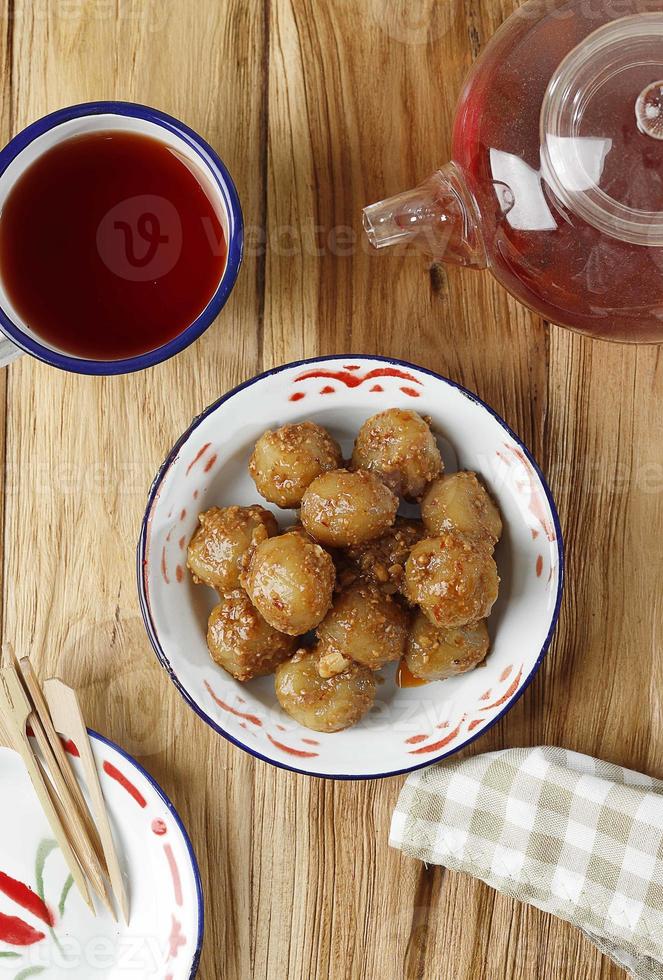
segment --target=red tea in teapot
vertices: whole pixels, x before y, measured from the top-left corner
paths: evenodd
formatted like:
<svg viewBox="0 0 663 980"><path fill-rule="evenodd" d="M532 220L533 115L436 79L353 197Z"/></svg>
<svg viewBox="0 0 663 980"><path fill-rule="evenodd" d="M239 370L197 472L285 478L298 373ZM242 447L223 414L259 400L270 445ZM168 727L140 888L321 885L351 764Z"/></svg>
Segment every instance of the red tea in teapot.
<svg viewBox="0 0 663 980"><path fill-rule="evenodd" d="M222 279L228 253L219 210L205 187L202 172L160 140L129 131L97 131L63 140L37 158L11 188L0 215L0 273L6 295L19 318L48 344L68 354L98 360L115 360L135 356L162 346L186 329L206 307Z"/></svg>
<svg viewBox="0 0 663 980"><path fill-rule="evenodd" d="M454 125L452 160L420 187L365 209L366 232L377 247L412 240L436 258L490 271L515 296L546 319L601 338L635 342L663 342L663 45L663 0L620 0L618 20L613 5L599 0L533 0L520 8L492 39L471 72L460 99Z"/></svg>
<svg viewBox="0 0 663 980"><path fill-rule="evenodd" d="M527 58L534 71L524 71L525 52L520 44L508 52L496 50L483 66L483 74L469 87L454 130L454 158L467 172L481 209L494 213L494 237L488 236L486 245L506 287L530 307L540 310L547 319L609 339L663 340L663 249L622 238L597 225L558 197L548 182L542 150L541 113L548 84L568 50L578 45L589 28L601 26L595 17L589 24L581 17L549 17L535 34L523 30L522 44L528 44ZM619 73L586 103L578 131L556 136L546 135L559 155L555 162L572 183L574 160L565 158L565 141L574 139L581 148L584 182L593 181L603 195L629 208L663 212L663 187L657 174L663 173L663 142L641 131L636 114L637 99L652 80L651 66L644 64Z"/></svg>

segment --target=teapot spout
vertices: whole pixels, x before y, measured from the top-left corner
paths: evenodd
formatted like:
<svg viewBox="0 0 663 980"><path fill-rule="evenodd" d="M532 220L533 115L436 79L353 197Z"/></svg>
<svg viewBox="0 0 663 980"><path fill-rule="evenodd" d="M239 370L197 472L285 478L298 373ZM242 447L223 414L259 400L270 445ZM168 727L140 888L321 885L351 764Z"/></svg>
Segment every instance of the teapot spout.
<svg viewBox="0 0 663 980"><path fill-rule="evenodd" d="M487 258L476 205L461 173L451 162L418 187L367 207L363 210L363 225L370 242L376 249L409 242L437 260L472 268L486 268Z"/></svg>

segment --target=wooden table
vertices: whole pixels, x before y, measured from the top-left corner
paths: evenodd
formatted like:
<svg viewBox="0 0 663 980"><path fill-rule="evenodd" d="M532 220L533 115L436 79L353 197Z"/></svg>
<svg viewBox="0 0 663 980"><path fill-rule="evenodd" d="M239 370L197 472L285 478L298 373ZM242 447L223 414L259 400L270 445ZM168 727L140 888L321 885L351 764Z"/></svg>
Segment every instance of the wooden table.
<svg viewBox="0 0 663 980"><path fill-rule="evenodd" d="M274 364L319 353L376 352L414 360L466 384L494 406L529 445L547 473L559 505L568 551L568 587L556 640L537 680L511 713L477 745L478 751L546 742L573 748L662 776L663 678L663 553L663 365L657 348L632 349L592 342L549 325L519 306L487 275L428 267L421 258L369 254L360 232L360 207L426 176L447 158L454 105L465 71L513 5L510 0L45 0L2 0L2 131L5 138L55 107L86 100L122 98L153 104L184 119L218 148L236 178L250 232L248 252L236 290L217 324L197 344L171 362L133 377L96 379L66 375L25 357L4 373L3 634L80 688L90 723L137 755L169 793L185 819L201 862L208 908L202 980L345 978L459 980L615 978L622 975L571 928L462 877L404 859L386 846L390 815L403 779L347 784L297 777L253 760L208 729L186 706L159 667L144 631L136 598L134 550L149 484L165 453L193 416L228 387Z"/></svg>

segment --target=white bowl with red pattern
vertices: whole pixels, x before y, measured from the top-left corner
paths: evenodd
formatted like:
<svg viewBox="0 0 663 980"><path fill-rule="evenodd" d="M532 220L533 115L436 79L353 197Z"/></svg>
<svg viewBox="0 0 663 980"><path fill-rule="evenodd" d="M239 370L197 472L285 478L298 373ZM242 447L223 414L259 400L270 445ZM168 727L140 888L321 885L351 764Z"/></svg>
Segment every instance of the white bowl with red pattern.
<svg viewBox="0 0 663 980"><path fill-rule="evenodd" d="M532 680L548 648L558 616L563 586L563 549L559 521L551 493L534 459L501 418L468 390L426 369L388 358L351 356L314 359L287 365L253 378L220 398L192 423L167 457L152 485L138 547L138 590L146 627L157 656L186 700L209 725L248 753L283 768L312 775L343 779L374 778L403 773L437 761L463 748L493 725L514 704ZM349 455L356 432L369 416L391 407L412 408L431 419L449 472L456 468L477 470L499 504L504 522L504 533L495 555L501 579L500 595L489 622L492 644L485 666L462 676L413 688L398 688L395 664L384 670L375 706L359 724L341 733L321 734L304 729L285 714L276 700L273 676L239 684L211 660L206 645L206 621L216 599L212 591L193 583L186 567L186 546L196 527L198 513L210 507L259 502L272 510L285 528L294 516L266 503L257 492L246 467L254 444L263 431L286 423L311 419L329 429Z"/></svg>
<svg viewBox="0 0 663 980"><path fill-rule="evenodd" d="M0 978L19 980L43 974L44 980L191 980L197 975L203 936L203 894L197 862L184 826L169 799L147 772L118 746L93 732L89 733L129 899L129 922L114 919L95 897L96 917L92 914L73 882L19 755L0 746L0 914ZM81 785L86 792L78 746L70 740L64 744Z"/></svg>

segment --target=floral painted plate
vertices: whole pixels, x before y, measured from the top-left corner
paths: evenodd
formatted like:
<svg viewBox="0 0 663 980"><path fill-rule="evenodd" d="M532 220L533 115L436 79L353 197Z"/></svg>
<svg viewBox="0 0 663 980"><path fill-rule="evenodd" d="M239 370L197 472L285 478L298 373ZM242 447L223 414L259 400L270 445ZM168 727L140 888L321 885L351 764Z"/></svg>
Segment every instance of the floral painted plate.
<svg viewBox="0 0 663 980"><path fill-rule="evenodd" d="M145 624L158 657L187 701L209 725L251 754L279 766L314 775L351 779L393 775L425 766L463 748L493 725L517 700L533 678L547 650L559 613L563 576L563 550L557 512L545 480L528 450L495 412L464 387L420 367L383 357L320 358L283 366L252 379L222 397L193 422L169 454L151 488L138 548L138 588ZM323 735L306 730L284 714L276 700L272 676L241 685L211 661L206 645L206 622L216 598L210 589L194 585L186 568L186 546L197 524L197 514L213 505L263 503L246 469L254 443L266 429L307 418L329 428L349 457L355 435L367 417L391 407L412 408L431 419L449 472L456 468L477 470L500 505L506 530L495 554L501 579L500 596L489 622L493 645L484 667L462 676L416 688L398 688L395 665L385 670L374 709L357 725L345 732ZM295 514L272 507L283 528L294 521Z"/></svg>
<svg viewBox="0 0 663 980"><path fill-rule="evenodd" d="M76 889L18 755L0 747L0 978L4 980L25 980L39 976L46 980L188 980L196 975L202 940L203 906L199 872L189 839L173 806L149 775L118 747L95 733L90 734L132 904L130 924L116 923L97 902L98 918L93 917ZM80 778L82 773L75 744L66 745Z"/></svg>

